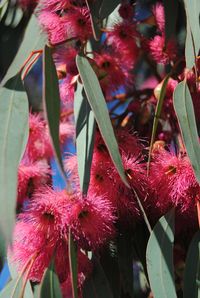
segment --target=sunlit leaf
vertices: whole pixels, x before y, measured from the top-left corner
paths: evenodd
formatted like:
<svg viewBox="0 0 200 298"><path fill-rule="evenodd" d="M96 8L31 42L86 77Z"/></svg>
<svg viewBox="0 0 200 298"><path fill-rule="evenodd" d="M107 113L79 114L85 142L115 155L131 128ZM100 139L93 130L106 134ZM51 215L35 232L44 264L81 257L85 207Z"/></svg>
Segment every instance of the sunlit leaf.
<svg viewBox="0 0 200 298"><path fill-rule="evenodd" d="M187 68L191 68L194 66L196 57L198 56L198 54L200 47L200 38L199 40L200 32L200 1L198 0L193 0L191 6L191 1L187 0L184 0L186 13L187 25L187 31L185 48L186 64Z"/></svg>
<svg viewBox="0 0 200 298"><path fill-rule="evenodd" d="M190 297L195 298L199 298L200 296L200 290L199 286L198 281L200 278L200 231L197 231L193 238L191 243L190 244L189 249L187 254L185 270L184 275L184 286L183 293L184 293L183 297L186 298Z"/></svg>
<svg viewBox="0 0 200 298"><path fill-rule="evenodd" d="M83 193L86 195L90 179L90 170L91 166L93 149L94 145L94 133L95 123L94 114L90 107L84 92L83 86L79 84L76 93L74 103L74 112L76 127L76 145L78 164L78 169L80 182L80 186Z"/></svg>
<svg viewBox="0 0 200 298"><path fill-rule="evenodd" d="M24 62L28 57L31 52L37 50L41 50L43 47L45 43L45 38L43 34L41 32L38 21L35 15L33 14L26 29L24 37L20 47L13 61L8 69L6 74L3 79L1 83L1 86L3 86L7 80L14 76L15 75L19 72Z"/></svg>
<svg viewBox="0 0 200 298"><path fill-rule="evenodd" d="M189 157L195 174L198 181L200 182L200 150L199 139L196 124L194 110L192 100L189 89L187 85L186 81L181 81L176 88L174 94L174 106L179 123L184 143Z"/></svg>
<svg viewBox="0 0 200 298"><path fill-rule="evenodd" d="M150 284L154 297L155 298L159 298L163 297L168 298L177 298L176 294L174 278L173 257L174 230L174 210L172 210L165 215L161 217L155 226L150 236L147 247L146 259L147 261L147 267Z"/></svg>
<svg viewBox="0 0 200 298"><path fill-rule="evenodd" d="M87 58L81 55L77 55L77 65L84 87L89 103L94 113L99 129L108 149L108 150L121 178L126 185L129 186L125 175L120 154L119 152L118 145L116 140L111 122L106 104L98 79Z"/></svg>
<svg viewBox="0 0 200 298"><path fill-rule="evenodd" d="M62 294L58 277L54 270L54 268L53 261L52 261L49 267L45 272L41 282L40 297L41 298L62 298Z"/></svg>
<svg viewBox="0 0 200 298"><path fill-rule="evenodd" d="M0 228L5 241L1 241L0 246L10 241L13 227L15 220L15 213L17 193L17 178L18 166L26 145L28 137L28 99L22 83L20 75L17 75L9 80L6 84L7 85L0 90L0 117L1 121L0 132L0 190L1 188L0 197L1 206L0 211Z"/></svg>
<svg viewBox="0 0 200 298"><path fill-rule="evenodd" d="M22 292L23 283L23 279L18 277L14 279L8 282L8 283L0 293L0 298L22 298L22 296L20 296ZM26 284L24 292L23 298L33 298L33 294L30 282L28 281Z"/></svg>
<svg viewBox="0 0 200 298"><path fill-rule="evenodd" d="M0 21L6 11L8 6L9 1L7 0L1 0L0 5Z"/></svg>
<svg viewBox="0 0 200 298"><path fill-rule="evenodd" d="M44 72L43 99L45 107L46 116L48 123L48 125L53 146L56 158L62 174L65 178L65 173L61 155L59 135L60 113L60 98L58 80L57 74L54 62L52 56L52 52L51 48L46 45L44 49Z"/></svg>

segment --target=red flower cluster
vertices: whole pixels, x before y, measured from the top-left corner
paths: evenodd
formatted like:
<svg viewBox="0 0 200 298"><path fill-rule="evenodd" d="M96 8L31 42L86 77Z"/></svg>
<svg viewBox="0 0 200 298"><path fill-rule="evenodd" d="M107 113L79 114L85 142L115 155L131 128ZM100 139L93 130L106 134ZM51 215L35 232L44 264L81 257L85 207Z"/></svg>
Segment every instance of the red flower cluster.
<svg viewBox="0 0 200 298"><path fill-rule="evenodd" d="M118 18L110 25L102 29L101 41L95 50L90 50L90 41L93 35L90 14L87 3L83 0L41 0L35 11L42 29L47 35L54 52L53 56L58 74L62 107L60 129L60 143L62 148L65 143L75 138L74 118L68 113L74 100L77 84L81 82L76 64L76 55L82 50L98 77L102 90L108 105L125 172L130 189L123 183L109 155L108 150L98 129L95 130L94 147L88 193L84 197L80 190L77 157L63 152L65 158L64 163L69 176L70 187L66 190L53 190L51 178L53 174L50 168L50 160L54 156L47 124L41 114L30 113L29 124L29 139L18 173L18 207L19 213L13 237L13 247L9 250L13 260L21 271L29 259L34 260L29 275L29 279L36 282L40 281L53 256L55 260L55 268L60 281L64 297L71 297L71 287L68 252L69 227L78 247L78 280L81 298L81 288L85 280L92 273L92 264L87 255L88 251L98 252L117 236L119 226L132 228L144 218L138 204L138 199L143 206L151 223L155 223L157 219L174 206L181 219L196 218L196 203L200 198L200 188L185 150L180 141L180 133L173 105L173 93L178 83L186 78L195 107L199 105L200 90L196 80L196 72L199 76L200 71L198 63L195 70L187 70L178 44L172 38L166 42L164 8L160 3L151 8L151 17L154 33L146 36L140 28L147 20L137 21L135 7L126 0L118 7ZM159 117L156 139L151 156L151 163L147 164L153 117L156 105L159 99L164 77L169 67L172 74L167 83L162 111ZM138 68L144 61L148 64L147 71L151 74L144 78L138 73ZM28 6L30 1L19 1L23 7ZM200 123L200 114L196 111L196 121ZM147 169L150 165L149 175Z"/></svg>

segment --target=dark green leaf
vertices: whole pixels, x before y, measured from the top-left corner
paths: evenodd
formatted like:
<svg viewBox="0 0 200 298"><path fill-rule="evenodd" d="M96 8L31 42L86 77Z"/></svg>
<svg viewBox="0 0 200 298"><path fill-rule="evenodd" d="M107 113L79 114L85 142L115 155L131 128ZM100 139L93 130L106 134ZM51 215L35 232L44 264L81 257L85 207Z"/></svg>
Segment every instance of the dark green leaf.
<svg viewBox="0 0 200 298"><path fill-rule="evenodd" d="M195 174L198 181L200 182L200 150L199 139L196 124L194 110L192 100L189 89L186 82L182 81L176 88L174 94L174 106L179 123L184 143L189 157Z"/></svg>
<svg viewBox="0 0 200 298"><path fill-rule="evenodd" d="M113 255L113 253L108 250L110 249L104 249L101 254L100 263L108 281L113 294L113 298L120 298L120 291L121 287L120 276L119 266L118 262L117 253Z"/></svg>
<svg viewBox="0 0 200 298"><path fill-rule="evenodd" d="M90 15L92 26L94 38L98 41L101 35L101 25L99 11L101 6L102 0L94 1L90 1L86 0L87 5L90 11Z"/></svg>
<svg viewBox="0 0 200 298"><path fill-rule="evenodd" d="M149 152L147 168L147 169L149 173L151 157L153 146L155 139L156 134L159 120L163 105L164 99L165 97L167 84L170 77L170 75L167 75L164 79L162 83L162 87L161 88L159 97L157 103L154 118L153 123L153 127L151 137Z"/></svg>
<svg viewBox="0 0 200 298"><path fill-rule="evenodd" d="M161 217L155 226L148 241L146 257L148 274L152 291L155 298L159 298L163 297L168 298L177 298L176 294L174 278L173 257L174 230L174 210L172 210L165 215Z"/></svg>
<svg viewBox="0 0 200 298"><path fill-rule="evenodd" d="M45 46L44 51L44 80L43 93L43 97L45 108L46 116L48 123L51 138L56 158L62 174L66 177L62 160L61 152L60 147L59 133L60 115L60 99L58 79L56 70L52 55L51 47Z"/></svg>
<svg viewBox="0 0 200 298"><path fill-rule="evenodd" d="M132 298L134 297L133 290L133 255L132 238L130 234L130 233L124 231L123 233L118 236L117 243L118 258L120 275L121 275L121 280L124 294Z"/></svg>
<svg viewBox="0 0 200 298"><path fill-rule="evenodd" d="M135 225L133 233L133 242L134 258L135 260L139 260L141 263L143 267L143 269L147 279L148 279L147 269L146 262L146 249L149 238L149 231L146 225L145 226L145 222L141 221Z"/></svg>
<svg viewBox="0 0 200 298"><path fill-rule="evenodd" d="M109 285L109 283L104 272L102 267L97 259L94 259L94 263L92 275L88 278L84 284L83 293L83 298L113 298L113 295Z"/></svg>
<svg viewBox="0 0 200 298"><path fill-rule="evenodd" d="M78 298L78 276L77 253L77 248L75 243L73 239L73 236L70 228L69 233L69 256L70 266L70 270L72 285L73 298Z"/></svg>
<svg viewBox="0 0 200 298"><path fill-rule="evenodd" d="M175 38L176 34L176 25L178 9L178 0L165 0L163 1L165 12L165 32L166 40L168 40L172 37ZM173 10L173 14L172 12Z"/></svg>
<svg viewBox="0 0 200 298"><path fill-rule="evenodd" d="M45 43L45 39L41 32L41 30L39 26L38 21L35 16L33 14L26 29L26 31L23 40L19 49L15 57L8 70L1 83L2 87L8 79L9 79L18 73L24 62L28 57L31 52L37 50L41 50L43 47Z"/></svg>
<svg viewBox="0 0 200 298"><path fill-rule="evenodd" d="M54 268L53 261L52 261L49 267L45 272L42 280L41 283L40 298L62 298L62 292L61 292L59 280L56 273L55 274Z"/></svg>
<svg viewBox="0 0 200 298"><path fill-rule="evenodd" d="M0 298L22 298L21 294L23 285L23 279L21 278L16 278L12 280L8 282L8 283L0 293ZM24 293L23 298L33 298L33 294L29 280L26 284Z"/></svg>
<svg viewBox="0 0 200 298"><path fill-rule="evenodd" d="M17 178L18 166L26 145L28 138L28 118L29 114L28 109L28 101L26 93L19 74L12 78L6 83L6 87L3 87L0 92L0 117L1 121L0 132L0 190L1 188L0 197L1 206L0 211L0 221L1 237L3 236L5 241L1 242L1 246L11 240L13 226L15 222L15 213L17 193Z"/></svg>
<svg viewBox="0 0 200 298"><path fill-rule="evenodd" d="M186 64L187 68L191 68L193 67L195 63L195 59L198 55L198 54L200 47L200 37L199 39L200 33L200 21L199 23L200 17L200 1L198 0L193 0L192 3L188 0L184 0L186 13L187 23L187 28L186 43L185 48Z"/></svg>
<svg viewBox="0 0 200 298"><path fill-rule="evenodd" d="M78 88L76 92L74 103L74 112L76 127L76 145L78 164L78 169L81 189L84 194L87 194L90 178L90 172L94 143L94 133L95 123L94 114L90 107L85 95L82 85L78 84Z"/></svg>
<svg viewBox="0 0 200 298"><path fill-rule="evenodd" d="M116 167L121 178L125 184L129 187L124 171L121 158L118 147L117 141L116 141L113 129L109 115L105 100L98 80L95 73L86 57L77 54L77 65L84 87L89 103L94 113L99 129L107 147L111 157Z"/></svg>
<svg viewBox="0 0 200 298"><path fill-rule="evenodd" d="M184 298L193 297L191 298L196 298L200 297L199 281L200 277L200 231L198 231L193 238L188 251L186 262L184 277Z"/></svg>
<svg viewBox="0 0 200 298"><path fill-rule="evenodd" d="M103 19L108 17L115 9L121 2L121 0L103 0L102 3L100 10L100 18Z"/></svg>

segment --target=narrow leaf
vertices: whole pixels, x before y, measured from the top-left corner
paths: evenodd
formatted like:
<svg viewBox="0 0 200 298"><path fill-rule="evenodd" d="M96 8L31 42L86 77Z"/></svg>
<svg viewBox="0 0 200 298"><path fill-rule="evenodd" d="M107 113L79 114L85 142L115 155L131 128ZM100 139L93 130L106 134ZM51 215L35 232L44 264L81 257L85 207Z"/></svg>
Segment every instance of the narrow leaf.
<svg viewBox="0 0 200 298"><path fill-rule="evenodd" d="M176 34L176 25L178 9L178 0L165 0L163 1L165 12L165 31L166 41L173 37L175 38ZM172 12L173 10L173 14Z"/></svg>
<svg viewBox="0 0 200 298"><path fill-rule="evenodd" d="M5 287L0 293L0 298L21 298L20 295L23 284L23 280L21 277L20 279L16 278L12 280L8 282L8 283ZM23 298L33 298L33 294L30 282L28 281L26 284L24 293Z"/></svg>
<svg viewBox="0 0 200 298"><path fill-rule="evenodd" d="M109 283L104 272L102 267L97 259L95 259L94 262L93 270L92 274L86 281L84 285L83 292L83 298L101 298L105 297L106 298L113 298L113 295L109 285Z"/></svg>
<svg viewBox="0 0 200 298"><path fill-rule="evenodd" d="M11 259L9 254L8 256L7 254L7 260L9 272L12 279L14 279L18 277L18 273L15 265Z"/></svg>
<svg viewBox="0 0 200 298"><path fill-rule="evenodd" d="M101 27L99 11L101 6L102 0L96 1L90 1L86 0L86 3L88 8L90 12L90 15L92 26L94 38L97 40L99 40L101 35Z"/></svg>
<svg viewBox="0 0 200 298"><path fill-rule="evenodd" d="M115 9L121 2L121 0L112 0L106 1L108 0L103 0L102 3L100 10L100 18L103 19L108 17Z"/></svg>
<svg viewBox="0 0 200 298"><path fill-rule="evenodd" d="M174 94L174 106L179 123L184 143L189 157L196 177L200 183L200 150L199 139L196 124L194 110L192 100L189 89L186 82L182 81L176 88Z"/></svg>
<svg viewBox="0 0 200 298"><path fill-rule="evenodd" d="M174 278L173 257L174 230L174 210L172 210L164 216L162 216L155 226L148 241L146 257L147 261L147 269L149 277L151 289L155 298L165 297L166 298L177 298L176 294Z"/></svg>
<svg viewBox="0 0 200 298"><path fill-rule="evenodd" d="M7 0L1 0L0 5L0 20L1 20L3 16L7 9L9 1Z"/></svg>
<svg viewBox="0 0 200 298"><path fill-rule="evenodd" d="M131 298L135 297L134 296L133 291L133 254L132 239L130 233L126 232L123 232L118 236L117 243L118 259L120 275L124 294Z"/></svg>
<svg viewBox="0 0 200 298"><path fill-rule="evenodd" d="M200 12L200 1L198 0L193 0L191 6L191 2L188 0L184 0L186 13L187 22L187 26L186 43L185 48L186 64L187 68L191 68L194 66L196 57L198 56L198 54L200 47L200 38L199 40L200 32L200 24L199 20Z"/></svg>
<svg viewBox="0 0 200 298"><path fill-rule="evenodd" d="M189 248L186 260L186 263L184 277L184 286L183 293L184 293L183 297L185 298L192 297L192 298L196 298L200 297L200 293L199 284L198 282L200 278L200 231L197 231L194 237L193 238Z"/></svg>
<svg viewBox="0 0 200 298"><path fill-rule="evenodd" d="M1 0L0 5L0 10L3 6L4 8L4 4L5 6L8 2L8 0Z"/></svg>
<svg viewBox="0 0 200 298"><path fill-rule="evenodd" d="M44 49L44 78L43 95L43 99L45 108L46 116L48 123L51 138L56 158L62 174L66 177L62 160L61 152L60 147L59 133L60 115L60 100L58 80L57 74L54 62L52 57L52 53L51 48L46 45Z"/></svg>
<svg viewBox="0 0 200 298"><path fill-rule="evenodd" d="M109 114L103 94L98 80L95 73L86 57L77 54L77 60L76 58L77 65L84 87L89 103L94 113L99 129L107 147L111 157L121 178L128 188L129 186L124 171L121 158L119 151L117 142L114 133Z"/></svg>
<svg viewBox="0 0 200 298"><path fill-rule="evenodd" d="M109 251L108 249L104 249L101 253L100 263L107 279L108 280L110 289L112 290L113 298L120 298L121 285L120 274L119 266L118 262L117 253L113 255L113 252Z"/></svg>
<svg viewBox="0 0 200 298"><path fill-rule="evenodd" d="M74 106L74 112L76 127L76 144L78 163L78 169L81 189L84 194L87 194L90 178L90 172L94 143L94 133L95 123L94 114L90 107L90 106L86 98L84 90L82 85L78 84L78 88L75 95Z"/></svg>
<svg viewBox="0 0 200 298"><path fill-rule="evenodd" d="M147 268L146 263L146 249L149 238L149 231L143 221L140 222L135 225L135 227L133 233L133 245L134 255L137 256L143 267L144 272L147 280L148 280Z"/></svg>
<svg viewBox="0 0 200 298"><path fill-rule="evenodd" d="M191 68L193 67L195 63L196 55L193 43L193 37L191 31L191 29L188 22L187 23L187 27L186 32L187 30L185 45L185 50L186 64L187 68Z"/></svg>
<svg viewBox="0 0 200 298"><path fill-rule="evenodd" d="M42 35L39 25L38 20L37 20L35 15L33 14L26 29L24 37L20 47L13 61L8 69L6 74L3 79L1 83L2 87L8 79L9 79L18 73L24 62L28 57L31 52L33 51L42 49L45 43L45 39L44 35Z"/></svg>
<svg viewBox="0 0 200 298"><path fill-rule="evenodd" d="M34 298L40 298L40 292L41 288L40 284L38 284L34 286Z"/></svg>
<svg viewBox="0 0 200 298"><path fill-rule="evenodd" d="M45 272L41 283L40 298L62 298L62 293L60 288L60 284L56 272L55 274L54 268L53 261L52 261L49 267Z"/></svg>
<svg viewBox="0 0 200 298"><path fill-rule="evenodd" d="M73 298L78 298L78 280L77 255L77 248L75 243L73 239L73 236L71 232L71 229L69 229L69 254L70 268L71 280L72 286Z"/></svg>
<svg viewBox="0 0 200 298"><path fill-rule="evenodd" d="M151 157L153 146L155 139L156 134L159 120L163 105L164 99L165 97L167 84L169 79L170 75L167 75L164 79L162 83L162 87L161 88L159 97L157 103L154 118L153 123L153 127L151 137L149 152L147 168L148 173L149 172L150 166Z"/></svg>
<svg viewBox="0 0 200 298"><path fill-rule="evenodd" d="M19 74L9 80L0 92L0 117L1 121L0 132L0 190L1 188L0 197L1 206L0 211L0 223L1 237L4 237L4 241L0 244L2 250L2 245L10 241L15 220L15 213L17 193L17 178L18 166L26 145L28 138L28 101L26 93Z"/></svg>

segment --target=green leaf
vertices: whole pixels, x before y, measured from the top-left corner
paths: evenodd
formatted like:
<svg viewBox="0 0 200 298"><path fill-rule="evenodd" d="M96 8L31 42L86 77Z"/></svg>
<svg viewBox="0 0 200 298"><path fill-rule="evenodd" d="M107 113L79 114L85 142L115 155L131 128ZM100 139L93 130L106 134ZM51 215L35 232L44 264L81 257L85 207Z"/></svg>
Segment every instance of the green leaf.
<svg viewBox="0 0 200 298"><path fill-rule="evenodd" d="M75 243L73 239L73 236L71 232L71 229L69 229L69 245L68 243L69 251L69 256L70 268L71 280L72 286L73 298L78 298L78 271L77 254L77 248Z"/></svg>
<svg viewBox="0 0 200 298"><path fill-rule="evenodd" d="M187 22L187 27L186 32L187 30L185 45L185 49L186 65L188 69L189 67L189 69L193 67L195 63L196 55L194 46L194 42L193 37L191 31L191 29L189 25L189 22Z"/></svg>
<svg viewBox="0 0 200 298"><path fill-rule="evenodd" d="M144 221L139 221L135 226L133 232L133 245L134 255L141 263L143 267L144 272L147 279L148 279L147 269L146 262L146 249L149 238L149 231Z"/></svg>
<svg viewBox="0 0 200 298"><path fill-rule="evenodd" d="M109 251L111 249L106 248L101 252L100 263L107 279L109 283L110 289L111 289L113 294L113 298L120 298L121 284L120 277L120 273L117 255L113 254L113 252Z"/></svg>
<svg viewBox="0 0 200 298"><path fill-rule="evenodd" d="M165 97L167 84L170 77L170 74L169 74L164 78L160 92L160 95L157 102L154 118L153 123L153 127L151 137L149 152L147 167L147 171L149 172L150 166L151 157L153 146L155 139L156 134L159 120L163 105L164 99Z"/></svg>
<svg viewBox="0 0 200 298"><path fill-rule="evenodd" d="M85 281L83 291L83 298L113 298L113 295L109 285L109 283L107 279L103 269L99 262L95 257L93 260L94 262L93 267L93 271L91 276Z"/></svg>
<svg viewBox="0 0 200 298"><path fill-rule="evenodd" d="M40 298L40 288L41 290L40 284L38 284L34 286L34 298Z"/></svg>
<svg viewBox="0 0 200 298"><path fill-rule="evenodd" d="M0 5L0 20L1 20L3 16L7 9L9 1L7 0L1 0Z"/></svg>
<svg viewBox="0 0 200 298"><path fill-rule="evenodd" d="M174 278L173 257L174 230L174 211L173 209L165 215L161 217L155 226L150 236L147 247L146 259L147 261L147 268L150 284L153 294L155 298L159 298L163 297L168 298L177 298L176 294Z"/></svg>
<svg viewBox="0 0 200 298"><path fill-rule="evenodd" d="M163 1L165 12L165 32L166 40L168 40L172 37L174 37L175 39L176 33L176 25L178 10L178 0L165 0ZM172 12L173 10L173 14Z"/></svg>
<svg viewBox="0 0 200 298"><path fill-rule="evenodd" d="M94 1L90 1L86 0L86 3L88 8L90 12L91 24L92 24L93 34L95 39L98 40L100 39L101 33L101 27L99 11L101 6L101 4L103 0Z"/></svg>
<svg viewBox="0 0 200 298"><path fill-rule="evenodd" d="M198 54L200 47L200 37L199 39L200 33L200 23L199 19L200 15L200 1L198 0L193 0L191 5L191 1L187 0L184 0L186 13L187 23L187 28L186 43L185 48L186 64L187 68L191 68L194 66L196 57L198 56Z"/></svg>
<svg viewBox="0 0 200 298"><path fill-rule="evenodd" d="M62 174L66 177L61 155L59 135L60 113L60 99L58 79L56 70L54 62L52 56L52 52L51 48L46 45L44 49L44 77L43 94L43 98L48 125L53 146L56 158Z"/></svg>
<svg viewBox="0 0 200 298"><path fill-rule="evenodd" d="M47 268L42 279L41 284L40 294L40 298L62 298L62 294L58 277L54 270L54 262L52 261L49 267L50 268Z"/></svg>
<svg viewBox="0 0 200 298"><path fill-rule="evenodd" d="M9 1L10 0L1 0L0 5L0 9L6 5Z"/></svg>
<svg viewBox="0 0 200 298"><path fill-rule="evenodd" d="M21 278L19 279L18 277L14 279L8 282L8 283L0 293L0 298L22 298L21 293L23 285L23 279ZM30 282L28 281L26 284L24 293L23 298L33 298L33 294Z"/></svg>
<svg viewBox="0 0 200 298"><path fill-rule="evenodd" d="M9 80L0 92L0 117L1 121L0 132L0 190L1 188L0 197L1 206L0 211L0 223L1 237L4 237L4 242L0 241L1 249L4 248L1 246L9 242L11 238L13 226L15 222L15 213L17 193L17 178L18 166L25 148L28 138L28 119L29 115L28 106L28 101L26 93L19 74Z"/></svg>
<svg viewBox="0 0 200 298"><path fill-rule="evenodd" d="M108 17L115 9L121 2L121 0L103 0L102 3L100 10L100 18L103 19Z"/></svg>
<svg viewBox="0 0 200 298"><path fill-rule="evenodd" d="M81 189L84 194L87 194L87 192L90 180L90 170L92 161L92 157L94 144L94 139L95 123L94 114L90 107L90 106L86 98L84 90L82 85L78 84L77 90L75 95L74 106L74 112L76 128L76 144L78 164L78 169Z"/></svg>
<svg viewBox="0 0 200 298"><path fill-rule="evenodd" d="M134 297L133 288L133 255L132 238L130 233L128 232L123 231L123 233L120 233L118 237L117 242L118 259L120 275L124 294L132 298Z"/></svg>
<svg viewBox="0 0 200 298"><path fill-rule="evenodd" d="M26 29L24 37L20 47L13 61L8 69L6 74L3 79L1 83L1 86L3 86L7 80L16 75L20 70L24 62L28 57L31 52L37 50L41 50L43 47L45 43L45 39L41 32L41 30L39 26L38 21L35 16L33 14Z"/></svg>
<svg viewBox="0 0 200 298"><path fill-rule="evenodd" d="M77 55L76 61L77 65L84 87L89 103L94 113L99 129L107 147L111 157L121 178L128 188L129 186L124 171L121 158L111 122L106 104L100 85L95 73L86 57L79 55Z"/></svg>
<svg viewBox="0 0 200 298"><path fill-rule="evenodd" d="M14 279L18 277L18 272L15 265L11 259L9 253L7 256L7 261L10 275L12 279Z"/></svg>
<svg viewBox="0 0 200 298"><path fill-rule="evenodd" d="M195 298L196 298L200 297L199 281L200 277L200 231L197 231L194 237L193 238L188 250L186 261L185 271L184 276L184 280L183 297L186 298L190 297Z"/></svg>
<svg viewBox="0 0 200 298"><path fill-rule="evenodd" d="M194 171L196 178L200 183L200 150L199 139L196 124L194 111L193 104L189 89L186 82L182 81L176 88L174 94L174 106L179 123L184 143Z"/></svg>

